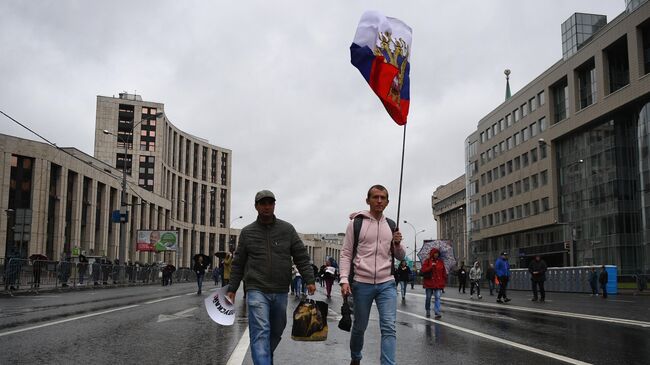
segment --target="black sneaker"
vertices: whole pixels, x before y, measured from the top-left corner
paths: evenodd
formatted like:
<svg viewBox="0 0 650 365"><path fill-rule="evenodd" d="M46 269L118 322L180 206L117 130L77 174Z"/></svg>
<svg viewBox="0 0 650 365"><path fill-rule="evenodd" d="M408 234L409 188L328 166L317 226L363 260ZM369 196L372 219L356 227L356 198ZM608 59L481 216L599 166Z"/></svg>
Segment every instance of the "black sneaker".
<svg viewBox="0 0 650 365"><path fill-rule="evenodd" d="M436 314L434 317L434 319L441 319L441 315L440 314Z"/></svg>
<svg viewBox="0 0 650 365"><path fill-rule="evenodd" d="M497 299L496 302L502 304L504 303L501 299Z"/></svg>
<svg viewBox="0 0 650 365"><path fill-rule="evenodd" d="M531 299L531 301L536 302L538 299L535 297Z"/></svg>
<svg viewBox="0 0 650 365"><path fill-rule="evenodd" d="M429 318L430 316L430 311L426 311L426 317Z"/></svg>
<svg viewBox="0 0 650 365"><path fill-rule="evenodd" d="M505 297L504 302L506 302L506 303L511 301L511 299L510 298L506 298Z"/></svg>
<svg viewBox="0 0 650 365"><path fill-rule="evenodd" d="M541 297L540 302L544 302L545 300L546 299L542 298Z"/></svg>

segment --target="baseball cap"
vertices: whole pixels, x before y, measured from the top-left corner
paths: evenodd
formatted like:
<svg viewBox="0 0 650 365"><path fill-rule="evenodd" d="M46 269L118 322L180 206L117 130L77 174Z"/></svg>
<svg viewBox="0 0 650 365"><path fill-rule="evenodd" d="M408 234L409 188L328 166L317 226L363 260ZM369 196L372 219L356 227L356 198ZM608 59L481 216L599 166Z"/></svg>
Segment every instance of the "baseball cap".
<svg viewBox="0 0 650 365"><path fill-rule="evenodd" d="M269 190L262 190L258 192L257 192L255 196L255 203L257 203L261 200L267 198L269 198L273 200L274 201L276 200L274 194Z"/></svg>

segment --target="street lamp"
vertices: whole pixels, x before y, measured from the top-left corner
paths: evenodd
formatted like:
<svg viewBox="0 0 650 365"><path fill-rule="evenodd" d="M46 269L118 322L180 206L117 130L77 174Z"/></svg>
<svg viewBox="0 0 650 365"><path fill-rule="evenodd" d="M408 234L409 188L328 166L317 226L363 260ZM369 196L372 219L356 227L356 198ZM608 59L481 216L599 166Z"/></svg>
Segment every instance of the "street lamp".
<svg viewBox="0 0 650 365"><path fill-rule="evenodd" d="M231 230L232 224L236 221L240 219L243 219L243 216L240 215L231 221L229 226L228 229L229 246L228 248L230 252L232 252L234 248L233 242L231 235Z"/></svg>
<svg viewBox="0 0 650 365"><path fill-rule="evenodd" d="M126 195L127 184L126 173L126 160L128 152L128 143L117 135L105 129L104 128L103 133L108 135L112 135L124 145L124 150L122 172L122 189L120 203L120 222L119 245L119 262L121 266L126 264L126 233L127 213L126 206L127 208ZM140 122L133 125L130 130L132 137L134 129L145 120L149 120L156 119L164 115L164 113L158 113L151 117L141 118ZM133 155L131 160L132 172L133 170ZM123 276L124 272L122 269L121 281L123 282ZM133 140L131 144L133 146Z"/></svg>
<svg viewBox="0 0 650 365"><path fill-rule="evenodd" d="M417 257L417 235L426 231L425 229L418 231L416 229L412 224L405 220L403 222L406 224L410 225L414 231L415 236L414 237L414 252L413 261L414 265L416 265Z"/></svg>

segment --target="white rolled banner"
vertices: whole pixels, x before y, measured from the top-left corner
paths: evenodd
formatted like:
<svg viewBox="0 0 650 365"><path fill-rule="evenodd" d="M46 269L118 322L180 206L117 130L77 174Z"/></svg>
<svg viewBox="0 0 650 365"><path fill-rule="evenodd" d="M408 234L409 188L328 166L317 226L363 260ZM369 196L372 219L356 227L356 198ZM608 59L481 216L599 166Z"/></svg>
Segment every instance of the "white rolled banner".
<svg viewBox="0 0 650 365"><path fill-rule="evenodd" d="M236 310L233 303L226 297L228 285L216 290L216 291L205 299L205 305L210 318L215 322L221 325L228 326L233 325L236 315Z"/></svg>

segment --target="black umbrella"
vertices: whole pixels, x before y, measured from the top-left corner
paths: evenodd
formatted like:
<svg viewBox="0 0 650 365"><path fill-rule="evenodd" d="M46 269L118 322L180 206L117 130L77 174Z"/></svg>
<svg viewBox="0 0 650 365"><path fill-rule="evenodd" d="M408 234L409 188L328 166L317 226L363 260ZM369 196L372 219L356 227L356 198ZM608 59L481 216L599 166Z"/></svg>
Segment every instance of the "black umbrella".
<svg viewBox="0 0 650 365"><path fill-rule="evenodd" d="M352 321L351 316L352 312L349 305L347 299L347 295L344 299L344 300L343 304L341 308L341 316L342 316L339 322L338 326L340 329L345 331L350 332L352 324Z"/></svg>
<svg viewBox="0 0 650 365"><path fill-rule="evenodd" d="M226 257L228 253L225 251L219 251L214 254L215 257L220 258L222 259Z"/></svg>
<svg viewBox="0 0 650 365"><path fill-rule="evenodd" d="M48 260L48 257L42 254L33 254L29 256L29 259L33 261L44 261Z"/></svg>

